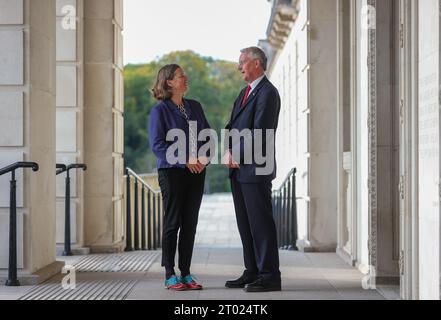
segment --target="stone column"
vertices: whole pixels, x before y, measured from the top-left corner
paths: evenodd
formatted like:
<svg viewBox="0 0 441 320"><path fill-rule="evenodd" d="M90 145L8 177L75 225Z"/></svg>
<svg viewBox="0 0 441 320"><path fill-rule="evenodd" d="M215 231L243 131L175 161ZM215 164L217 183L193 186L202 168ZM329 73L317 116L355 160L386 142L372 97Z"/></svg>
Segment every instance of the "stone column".
<svg viewBox="0 0 441 320"><path fill-rule="evenodd" d="M354 201L356 188L354 188L355 176L353 170L357 166L354 166L354 162L356 134L354 121L355 117L354 106L355 108L354 98L355 72L354 68L355 46L355 19L353 13L355 8L354 3L349 0L338 0L338 57L337 61L338 75L338 103L339 113L337 118L338 134L338 167L337 165L338 179L337 183L339 195L338 204L338 237L337 252L345 261L351 265L355 265L357 245L356 232L356 202Z"/></svg>
<svg viewBox="0 0 441 320"><path fill-rule="evenodd" d="M337 98L337 0L328 1L310 0L308 4L308 18L309 22L308 41L308 70L309 78L308 115L309 139L308 143L309 183L309 192L308 239L304 241L299 241L299 249L306 251L335 251L337 244L337 205L338 193L336 184L337 178L337 117L338 113Z"/></svg>
<svg viewBox="0 0 441 320"><path fill-rule="evenodd" d="M356 4L356 18L360 21L357 25L357 66L356 105L357 123L356 166L356 173L357 205L357 264L361 271L370 274L371 284L399 283L399 214L398 193L399 143L399 104L398 87L399 75L398 71L399 61L398 53L399 39L399 29L397 3L389 0L358 0Z"/></svg>
<svg viewBox="0 0 441 320"><path fill-rule="evenodd" d="M122 203L123 161L123 93L122 72L123 68L122 55L122 0L94 0L84 2L84 139L85 161L88 166L88 170L85 176L85 188L84 192L85 206L85 244L94 252L111 252L120 251L124 248Z"/></svg>
<svg viewBox="0 0 441 320"><path fill-rule="evenodd" d="M419 19L418 34L419 39L418 66L419 77L418 90L419 94L418 101L418 118L419 152L418 156L419 172L418 220L419 246L419 263L418 267L419 273L419 299L440 299L440 179L440 128L439 91L441 78L440 59L440 0L419 1L418 12Z"/></svg>
<svg viewBox="0 0 441 320"><path fill-rule="evenodd" d="M55 85L55 0L0 0L0 163L1 167L21 160L37 162L41 169L35 173L28 170L18 170L18 256L19 277L22 284L41 282L60 270L62 264L55 263ZM0 283L4 278L5 270L8 266L9 185L10 175L0 177L0 269Z"/></svg>

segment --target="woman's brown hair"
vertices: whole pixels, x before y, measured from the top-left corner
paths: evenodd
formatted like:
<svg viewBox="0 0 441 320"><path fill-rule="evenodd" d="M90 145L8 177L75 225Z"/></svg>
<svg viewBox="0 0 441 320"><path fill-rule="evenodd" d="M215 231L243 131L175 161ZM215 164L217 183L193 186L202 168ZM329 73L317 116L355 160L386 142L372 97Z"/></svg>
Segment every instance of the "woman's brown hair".
<svg viewBox="0 0 441 320"><path fill-rule="evenodd" d="M173 80L176 70L181 69L180 65L174 64L168 64L161 68L158 73L154 87L151 91L155 99L159 100L163 100L170 99L172 96L171 88L167 83L168 80Z"/></svg>

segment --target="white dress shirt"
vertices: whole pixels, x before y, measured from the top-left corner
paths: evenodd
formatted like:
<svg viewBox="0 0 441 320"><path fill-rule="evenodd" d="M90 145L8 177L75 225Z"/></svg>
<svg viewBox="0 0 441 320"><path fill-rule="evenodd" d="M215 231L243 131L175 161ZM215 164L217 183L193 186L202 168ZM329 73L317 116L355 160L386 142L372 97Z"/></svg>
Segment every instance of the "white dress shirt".
<svg viewBox="0 0 441 320"><path fill-rule="evenodd" d="M250 84L251 89L248 96L251 94L261 81L262 81L265 76L265 74L255 80Z"/></svg>

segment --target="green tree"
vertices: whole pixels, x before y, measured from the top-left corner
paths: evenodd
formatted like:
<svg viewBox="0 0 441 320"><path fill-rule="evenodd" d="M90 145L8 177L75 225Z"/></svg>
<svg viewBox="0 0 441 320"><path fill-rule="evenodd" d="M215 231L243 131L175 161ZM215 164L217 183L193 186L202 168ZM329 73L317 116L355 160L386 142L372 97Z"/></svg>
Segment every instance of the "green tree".
<svg viewBox="0 0 441 320"><path fill-rule="evenodd" d="M149 91L153 86L157 73L163 65L173 63L180 64L189 78L189 90L185 97L197 100L201 103L211 127L217 131L220 138L220 132L228 121L234 101L240 90L244 86L235 63L201 56L192 51L176 51L165 55L156 61L140 65L127 65L124 72L125 102L125 164L138 172L146 173L155 171L156 165L156 159L151 150L148 139L148 128L150 111L155 106L156 102ZM207 169L206 191L212 193L229 191L228 171L222 165L212 165Z"/></svg>

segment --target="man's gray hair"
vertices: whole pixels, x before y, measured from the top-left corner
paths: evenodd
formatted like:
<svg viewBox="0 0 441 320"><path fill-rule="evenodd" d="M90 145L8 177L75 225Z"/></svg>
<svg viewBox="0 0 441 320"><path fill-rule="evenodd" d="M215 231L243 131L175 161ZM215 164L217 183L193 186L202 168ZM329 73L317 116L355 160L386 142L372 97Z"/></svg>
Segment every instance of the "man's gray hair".
<svg viewBox="0 0 441 320"><path fill-rule="evenodd" d="M268 61L267 57L265 53L261 48L257 47L249 47L241 50L240 52L243 53L250 55L253 59L258 59L261 63L261 65L266 72L267 68L267 61Z"/></svg>

